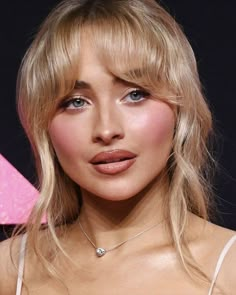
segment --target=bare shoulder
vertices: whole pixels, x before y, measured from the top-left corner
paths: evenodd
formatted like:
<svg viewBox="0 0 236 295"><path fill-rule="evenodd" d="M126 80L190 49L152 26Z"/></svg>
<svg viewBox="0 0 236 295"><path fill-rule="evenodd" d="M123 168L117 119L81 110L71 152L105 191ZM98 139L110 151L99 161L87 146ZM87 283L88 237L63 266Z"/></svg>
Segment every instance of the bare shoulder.
<svg viewBox="0 0 236 295"><path fill-rule="evenodd" d="M18 261L20 246L21 237L17 237L13 239L13 238L0 242L0 294L9 295L15 294L17 277L17 273Z"/></svg>
<svg viewBox="0 0 236 295"><path fill-rule="evenodd" d="M192 223L195 232L198 232L196 240L192 243L192 247L195 258L199 258L198 260L203 267L208 276L212 279L216 270L217 264L221 258L222 262L216 281L216 283L225 294L233 295L236 289L236 275L235 271L233 271L236 264L236 232L232 230L219 226L207 221L201 220L203 219L197 217L193 217ZM223 257L224 252L225 256Z"/></svg>
<svg viewBox="0 0 236 295"><path fill-rule="evenodd" d="M235 294L236 286L236 273L234 270L236 263L236 232L219 226L213 225L209 225L212 227L213 241L214 244L211 246L217 248L218 243L220 245L219 254L215 263L215 266L220 265L221 261L222 261L216 281L223 291L227 294L231 295ZM216 266L215 268L214 272L216 270Z"/></svg>

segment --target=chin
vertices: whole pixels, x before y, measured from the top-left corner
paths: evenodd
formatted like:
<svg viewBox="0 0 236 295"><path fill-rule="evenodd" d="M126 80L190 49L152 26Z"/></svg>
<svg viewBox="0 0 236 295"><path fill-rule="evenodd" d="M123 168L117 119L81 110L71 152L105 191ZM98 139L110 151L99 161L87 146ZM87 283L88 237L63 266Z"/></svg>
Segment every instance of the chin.
<svg viewBox="0 0 236 295"><path fill-rule="evenodd" d="M86 195L93 196L102 199L106 201L110 201L115 202L124 201L130 199L135 196L141 191L139 190L133 190L129 188L130 189L125 190L124 188L120 189L117 189L113 187L112 190L96 190L90 191L81 189L83 195L86 197Z"/></svg>

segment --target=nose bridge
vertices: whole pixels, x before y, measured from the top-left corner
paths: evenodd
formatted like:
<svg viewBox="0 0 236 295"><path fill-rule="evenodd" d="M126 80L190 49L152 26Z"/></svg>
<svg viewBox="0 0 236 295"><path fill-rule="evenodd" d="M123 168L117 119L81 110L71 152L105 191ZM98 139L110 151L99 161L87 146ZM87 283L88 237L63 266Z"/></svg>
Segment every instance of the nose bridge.
<svg viewBox="0 0 236 295"><path fill-rule="evenodd" d="M94 141L102 141L106 144L110 143L112 140L117 139L123 138L124 134L122 120L120 113L116 104L113 100L113 103L110 98L109 100L100 100L100 102L96 108L95 119L94 123L93 138Z"/></svg>

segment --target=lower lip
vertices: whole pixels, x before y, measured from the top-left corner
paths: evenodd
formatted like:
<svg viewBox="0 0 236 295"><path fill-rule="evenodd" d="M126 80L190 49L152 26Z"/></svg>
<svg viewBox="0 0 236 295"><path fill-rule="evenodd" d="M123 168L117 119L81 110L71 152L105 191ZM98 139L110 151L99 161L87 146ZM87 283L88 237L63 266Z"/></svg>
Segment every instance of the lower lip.
<svg viewBox="0 0 236 295"><path fill-rule="evenodd" d="M93 166L97 172L98 171L100 173L110 175L114 175L125 171L131 167L135 161L135 158L127 160L124 161L111 163L94 165Z"/></svg>

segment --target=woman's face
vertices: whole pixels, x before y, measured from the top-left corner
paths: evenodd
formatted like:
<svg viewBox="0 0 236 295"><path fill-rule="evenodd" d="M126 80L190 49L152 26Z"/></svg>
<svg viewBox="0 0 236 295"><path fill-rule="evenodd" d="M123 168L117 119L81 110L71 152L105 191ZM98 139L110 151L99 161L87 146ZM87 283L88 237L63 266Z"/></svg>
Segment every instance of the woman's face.
<svg viewBox="0 0 236 295"><path fill-rule="evenodd" d="M175 121L173 111L168 104L154 98L137 86L118 79L112 75L98 57L96 50L88 41L84 41L80 56L79 71L77 84L73 92L59 104L57 112L53 118L49 127L49 133L60 164L69 177L80 186L82 194L86 192L108 200L125 200L135 195L145 188L153 179L157 177L165 166L171 150Z"/></svg>

